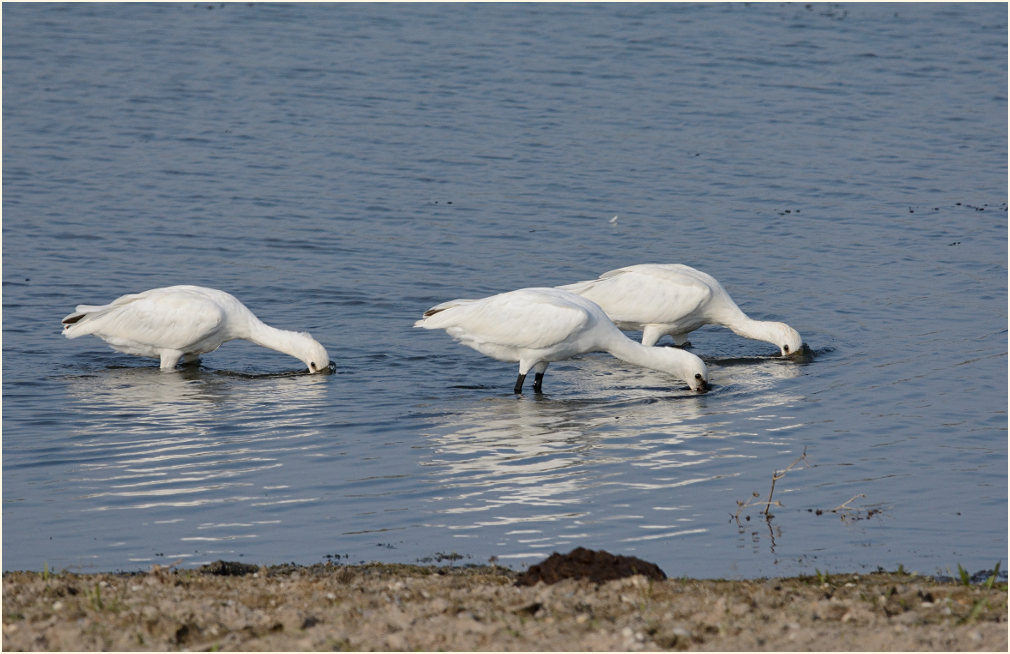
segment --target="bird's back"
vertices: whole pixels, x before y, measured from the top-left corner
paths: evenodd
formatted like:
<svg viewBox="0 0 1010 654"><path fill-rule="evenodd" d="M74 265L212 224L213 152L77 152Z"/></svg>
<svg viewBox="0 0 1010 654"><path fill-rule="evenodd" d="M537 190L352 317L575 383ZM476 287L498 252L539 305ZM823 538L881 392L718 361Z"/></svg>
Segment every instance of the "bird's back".
<svg viewBox="0 0 1010 654"><path fill-rule="evenodd" d="M430 329L445 329L451 336L472 347L485 346L530 350L550 348L579 334L605 316L599 308L577 295L551 288L530 288L513 291L475 300L456 300L440 304L426 312L424 318L416 322L415 326Z"/></svg>
<svg viewBox="0 0 1010 654"><path fill-rule="evenodd" d="M676 324L684 321L703 324L712 308L720 305L725 292L716 280L705 273L681 264L641 264L613 270L604 273L597 279L560 287L582 295L600 305L613 321L624 328L637 329L646 324Z"/></svg>
<svg viewBox="0 0 1010 654"><path fill-rule="evenodd" d="M93 334L115 345L174 349L188 351L195 345L208 339L227 340L229 321L235 317L243 318L248 310L232 296L222 291L194 286L172 286L122 296L107 305L79 305L74 312L63 319L64 333L68 339Z"/></svg>

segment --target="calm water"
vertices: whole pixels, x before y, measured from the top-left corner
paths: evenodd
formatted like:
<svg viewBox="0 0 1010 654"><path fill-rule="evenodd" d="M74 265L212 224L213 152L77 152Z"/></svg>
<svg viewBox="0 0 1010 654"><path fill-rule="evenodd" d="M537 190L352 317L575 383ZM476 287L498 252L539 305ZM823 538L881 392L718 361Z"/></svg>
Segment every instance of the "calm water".
<svg viewBox="0 0 1010 654"><path fill-rule="evenodd" d="M652 559L671 575L747 577L829 571L982 569L1007 559L1007 14L1006 5L180 5L5 4L3 19L3 569L142 570L154 563L193 566L217 559L259 562L497 560L517 568L579 545ZM714 274L753 317L788 321L803 334L815 357L806 363L779 360L773 346L707 327L691 339L711 369L714 391L697 398L665 377L596 354L550 367L543 397L511 395L516 367L484 358L440 333L411 329L421 310L446 299L587 279L613 267L648 261L688 263ZM65 340L58 321L78 303L101 303L125 293L181 282L229 289L271 325L312 331L339 366L332 376L298 375L295 359L244 343L227 344L195 370L161 374L155 363L115 353L97 339ZM773 474L802 458L775 486L773 519L739 503L767 497Z"/></svg>

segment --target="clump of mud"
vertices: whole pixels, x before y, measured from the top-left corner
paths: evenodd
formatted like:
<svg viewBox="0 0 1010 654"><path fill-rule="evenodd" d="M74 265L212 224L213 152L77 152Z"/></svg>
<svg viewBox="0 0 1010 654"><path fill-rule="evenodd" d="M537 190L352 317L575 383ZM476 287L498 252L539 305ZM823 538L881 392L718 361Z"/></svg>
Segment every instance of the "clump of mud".
<svg viewBox="0 0 1010 654"><path fill-rule="evenodd" d="M664 580L668 577L656 564L634 557L612 554L603 550L591 550L579 547L566 554L554 553L541 563L532 566L518 577L515 585L524 586L531 586L541 582L552 585L565 579L586 579L598 583L638 575L643 575L651 579Z"/></svg>
<svg viewBox="0 0 1010 654"><path fill-rule="evenodd" d="M255 573L259 571L259 566L251 565L238 562L220 560L200 566L199 573L223 576L242 576Z"/></svg>

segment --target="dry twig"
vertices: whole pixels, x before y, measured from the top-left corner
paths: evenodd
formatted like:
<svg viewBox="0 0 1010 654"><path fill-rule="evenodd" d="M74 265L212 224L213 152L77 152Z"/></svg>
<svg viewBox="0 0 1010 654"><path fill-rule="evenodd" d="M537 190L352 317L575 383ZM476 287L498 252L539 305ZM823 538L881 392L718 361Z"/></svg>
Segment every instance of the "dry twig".
<svg viewBox="0 0 1010 654"><path fill-rule="evenodd" d="M762 512L766 517L769 516L770 508L772 504L772 498L774 491L776 482L785 477L786 473L789 471L802 461L806 462L806 448L804 447L802 454L786 468L780 471L776 471L773 473L770 492L763 511ZM776 506L781 506L781 503L775 502Z"/></svg>
<svg viewBox="0 0 1010 654"><path fill-rule="evenodd" d="M866 494L861 493L854 496L845 502L829 511L836 513L843 510L854 510L848 506L851 502L858 498L865 498Z"/></svg>

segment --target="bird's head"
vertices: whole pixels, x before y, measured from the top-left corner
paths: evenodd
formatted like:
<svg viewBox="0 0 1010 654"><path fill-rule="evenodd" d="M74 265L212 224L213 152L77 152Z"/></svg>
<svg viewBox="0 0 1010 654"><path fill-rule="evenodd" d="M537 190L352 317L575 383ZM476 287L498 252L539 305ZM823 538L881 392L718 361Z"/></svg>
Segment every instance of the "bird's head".
<svg viewBox="0 0 1010 654"><path fill-rule="evenodd" d="M327 372L331 372L331 363L327 351L321 344L306 333L302 333L304 340L299 357L306 365L309 373Z"/></svg>
<svg viewBox="0 0 1010 654"><path fill-rule="evenodd" d="M772 323L772 330L774 343L779 346L783 357L793 356L802 351L803 347L803 341L801 336L795 329L784 323Z"/></svg>
<svg viewBox="0 0 1010 654"><path fill-rule="evenodd" d="M687 382L692 391L699 393L704 393L709 390L708 375L707 367L700 358L695 357L698 362L692 362L688 369Z"/></svg>
<svg viewBox="0 0 1010 654"><path fill-rule="evenodd" d="M678 348L656 347L649 348L652 361L657 364L652 367L664 370L680 379L685 379L691 390L697 393L703 393L709 391L709 379L707 367L703 360L693 354Z"/></svg>

